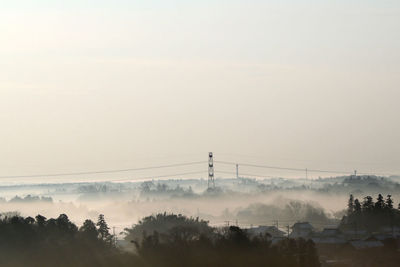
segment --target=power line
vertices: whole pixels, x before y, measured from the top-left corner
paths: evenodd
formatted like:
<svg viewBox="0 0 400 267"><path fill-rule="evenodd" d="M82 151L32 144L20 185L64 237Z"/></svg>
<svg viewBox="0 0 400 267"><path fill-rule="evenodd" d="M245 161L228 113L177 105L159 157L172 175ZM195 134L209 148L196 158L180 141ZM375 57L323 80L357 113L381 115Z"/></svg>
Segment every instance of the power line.
<svg viewBox="0 0 400 267"><path fill-rule="evenodd" d="M308 173L312 172L315 173L323 173L342 174L348 174L352 173L352 171L348 171L330 170L317 169L299 168L285 167L266 165L262 165L245 163L241 163L225 161L215 161L216 163L228 165L236 165L252 167L259 168L275 169L280 170L297 171L302 172L306 171ZM373 172L369 172L371 173L360 173L358 174L367 175L396 175L396 174Z"/></svg>
<svg viewBox="0 0 400 267"><path fill-rule="evenodd" d="M0 176L0 179L13 178L28 178L47 177L70 176L84 175L103 174L111 173L130 172L146 170L168 168L186 166L202 164L206 164L206 161L197 161L195 162L178 163L174 164L153 166L137 168L120 169L108 170L97 171L77 172L55 173L40 174L30 175L20 175ZM214 161L215 163L229 165L235 165L238 171L238 165L243 166L258 168L262 168L271 169L293 171L311 173L320 173L343 174L349 174L353 172L349 171L329 170L318 169L298 168L267 165L254 164L246 163L241 163L226 161ZM385 175L389 176L391 175L395 176L397 174L381 173L362 173L362 172L358 174L365 175ZM271 178L275 176L240 173L243 175L259 177L264 177ZM141 178L142 179L146 179L154 177L169 177L175 175L165 175L161 176L152 176ZM223 173L232 174L238 176L238 172L231 172L217 171L217 173ZM176 174L179 175L192 174L201 172L192 172L190 173Z"/></svg>
<svg viewBox="0 0 400 267"><path fill-rule="evenodd" d="M256 167L261 168L276 169L285 170L300 171L304 171L305 169L294 168L280 167L273 166L261 165L252 164L240 163L224 161L216 161L216 163L224 164L229 165L234 165L238 164L242 166Z"/></svg>
<svg viewBox="0 0 400 267"><path fill-rule="evenodd" d="M156 175L144 177L138 177L131 179L133 178L119 179L109 179L106 181L122 181L139 180L151 179L160 178L171 177L176 176L189 175L196 174L205 173L204 169L203 171L198 171L190 172L180 173L164 175Z"/></svg>
<svg viewBox="0 0 400 267"><path fill-rule="evenodd" d="M158 169L176 167L194 165L207 163L204 161L199 161L197 162L179 163L177 164L163 165L138 168L121 169L109 170L98 171L78 172L58 173L48 174L25 175L4 176L0 176L0 179L9 178L25 178L46 177L68 176L84 175L113 173L126 172L137 171L154 169Z"/></svg>
<svg viewBox="0 0 400 267"><path fill-rule="evenodd" d="M276 176L261 175L257 174L241 173L240 173L241 175L250 176L264 178L273 178ZM235 175L236 173L237 172L222 171L218 171L220 170L216 171L216 173L230 174Z"/></svg>
<svg viewBox="0 0 400 267"><path fill-rule="evenodd" d="M241 174L241 175L250 176L264 178L275 178L276 176L261 175L256 174L242 173Z"/></svg>

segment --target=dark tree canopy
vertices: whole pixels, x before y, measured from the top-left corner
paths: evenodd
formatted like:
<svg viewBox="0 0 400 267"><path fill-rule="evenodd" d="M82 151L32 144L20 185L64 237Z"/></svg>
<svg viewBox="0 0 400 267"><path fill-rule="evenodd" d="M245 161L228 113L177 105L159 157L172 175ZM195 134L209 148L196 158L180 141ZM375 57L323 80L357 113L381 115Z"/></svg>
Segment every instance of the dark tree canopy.
<svg viewBox="0 0 400 267"><path fill-rule="evenodd" d="M366 196L361 204L358 199L354 199L354 208L352 213L350 207L348 210L348 214L342 220L341 225L341 229L366 230L370 232L377 232L386 227L393 227L395 226L400 227L400 211L393 208L393 201L391 195L387 195L386 201L382 194L378 194L376 202L374 204L372 196ZM353 196L350 194L349 203L353 201Z"/></svg>
<svg viewBox="0 0 400 267"><path fill-rule="evenodd" d="M140 241L143 237L147 235L152 235L155 231L162 235L166 233L172 233L169 231L175 232L175 235L179 234L187 237L185 238L197 238L201 235L209 236L213 231L213 229L209 227L207 221L199 220L199 218L189 218L185 216L181 215L169 214L164 213L145 217L141 220L135 225L131 228L125 228L126 234L125 240L130 241Z"/></svg>
<svg viewBox="0 0 400 267"><path fill-rule="evenodd" d="M67 215L62 214L57 218L47 219L43 216L39 215L34 219L30 217L24 218L18 215L0 219L0 257L2 266L97 266L175 267L180 266L276 266L310 267L319 266L319 260L313 241L286 239L272 246L270 236L264 236L250 237L246 230L233 226L217 232L204 221L179 215L169 214L160 214L144 218L135 228L143 233L145 229L154 231L144 235L141 241L136 243L136 253L125 253L110 245L107 238L111 236L108 232L108 227L103 215L100 215L97 224L90 220L85 220L80 228L70 221Z"/></svg>

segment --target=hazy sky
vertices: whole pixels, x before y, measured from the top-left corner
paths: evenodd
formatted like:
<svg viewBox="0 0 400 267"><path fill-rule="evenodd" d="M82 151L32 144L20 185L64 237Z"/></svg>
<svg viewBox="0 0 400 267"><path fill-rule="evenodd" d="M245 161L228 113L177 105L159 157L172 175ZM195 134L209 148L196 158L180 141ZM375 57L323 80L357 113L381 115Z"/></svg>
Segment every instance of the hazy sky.
<svg viewBox="0 0 400 267"><path fill-rule="evenodd" d="M207 151L214 151L216 158L294 167L323 168L400 173L400 1L369 0L345 1L258 1L254 0L204 1L138 1L118 0L108 1L0 0L0 176L65 171L79 171L147 166L165 163L207 159Z"/></svg>

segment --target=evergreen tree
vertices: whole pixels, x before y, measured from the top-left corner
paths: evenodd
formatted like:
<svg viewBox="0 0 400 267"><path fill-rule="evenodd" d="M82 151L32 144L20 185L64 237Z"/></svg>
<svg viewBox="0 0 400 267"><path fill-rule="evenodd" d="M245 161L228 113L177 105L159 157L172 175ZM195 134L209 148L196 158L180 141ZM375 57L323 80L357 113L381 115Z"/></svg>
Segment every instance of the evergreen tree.
<svg viewBox="0 0 400 267"><path fill-rule="evenodd" d="M391 199L391 195L389 195L391 194L387 195L386 203L386 207L390 210L394 209L393 208L393 200Z"/></svg>
<svg viewBox="0 0 400 267"><path fill-rule="evenodd" d="M375 209L378 210L382 210L385 206L385 202L382 195L380 194L379 193L377 200L377 202L375 204Z"/></svg>
<svg viewBox="0 0 400 267"><path fill-rule="evenodd" d="M353 214L354 210L354 198L352 194L350 194L350 197L348 203L348 208L347 213L350 217L351 214Z"/></svg>
<svg viewBox="0 0 400 267"><path fill-rule="evenodd" d="M98 232L101 239L105 241L110 240L112 238L109 232L109 228L104 218L104 215L102 214L100 214L98 218L98 221L96 225L98 226Z"/></svg>
<svg viewBox="0 0 400 267"><path fill-rule="evenodd" d="M373 198L371 196L367 196L366 198L365 196L363 203L362 202L362 207L363 211L372 211L374 207L374 205Z"/></svg>
<svg viewBox="0 0 400 267"><path fill-rule="evenodd" d="M358 199L355 199L354 202L354 210L356 214L360 214L362 209L361 210L361 205Z"/></svg>

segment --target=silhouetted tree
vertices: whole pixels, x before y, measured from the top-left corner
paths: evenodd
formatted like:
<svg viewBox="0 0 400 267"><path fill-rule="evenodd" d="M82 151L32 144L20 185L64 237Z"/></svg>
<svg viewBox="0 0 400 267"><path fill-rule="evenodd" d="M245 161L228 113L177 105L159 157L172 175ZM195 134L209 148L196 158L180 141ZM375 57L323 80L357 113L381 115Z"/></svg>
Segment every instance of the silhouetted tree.
<svg viewBox="0 0 400 267"><path fill-rule="evenodd" d="M370 196L366 196L364 199L363 204L362 202L362 207L363 211L369 211L369 212L373 211L374 205L373 198Z"/></svg>
<svg viewBox="0 0 400 267"><path fill-rule="evenodd" d="M90 240L94 240L98 238L99 234L99 233L94 222L88 219L87 219L79 229L80 234L85 238Z"/></svg>
<svg viewBox="0 0 400 267"><path fill-rule="evenodd" d="M385 206L385 202L383 197L380 193L377 198L377 202L375 204L375 209L379 211L383 210L383 209Z"/></svg>
<svg viewBox="0 0 400 267"><path fill-rule="evenodd" d="M35 223L35 219L29 216L30 217L26 217L25 219L25 223L30 224L31 224Z"/></svg>
<svg viewBox="0 0 400 267"><path fill-rule="evenodd" d="M354 213L343 218L341 223L341 227L353 229L357 228L360 229L366 230L370 232L378 232L385 228L389 227L400 226L400 211L393 209L393 201L390 194L387 197L385 201L381 193L377 198L377 202L374 204L370 196L365 197L361 208L358 199L354 200Z"/></svg>
<svg viewBox="0 0 400 267"><path fill-rule="evenodd" d="M56 220L56 224L58 228L61 232L70 234L74 234L76 233L78 229L76 225L71 222L66 214L61 214Z"/></svg>
<svg viewBox="0 0 400 267"><path fill-rule="evenodd" d="M393 200L391 199L391 195L389 195L391 194L387 195L386 202L386 207L390 210L394 209L393 208Z"/></svg>
<svg viewBox="0 0 400 267"><path fill-rule="evenodd" d="M348 200L348 205L347 214L350 215L354 212L354 198L352 194L350 194L349 201Z"/></svg>
<svg viewBox="0 0 400 267"><path fill-rule="evenodd" d="M96 225L98 226L98 232L100 236L101 239L105 241L111 242L112 237L109 232L109 228L104 218L104 215L102 214L100 214L98 218L98 221Z"/></svg>
<svg viewBox="0 0 400 267"><path fill-rule="evenodd" d="M361 205L361 204L358 199L355 199L354 202L354 210L356 214L360 214L362 210Z"/></svg>
<svg viewBox="0 0 400 267"><path fill-rule="evenodd" d="M86 220L78 232L76 225L70 221L66 214L61 214L57 219L52 218L48 220L43 215L37 215L35 220L31 217L24 218L18 215L10 217L6 216L0 218L0 250L1 266L57 266L61 267L68 266L124 266L128 265L139 266L133 262L137 262L138 256L133 256L129 257L132 264L121 263L125 256L109 246L109 242L98 238L96 226L92 221Z"/></svg>
<svg viewBox="0 0 400 267"><path fill-rule="evenodd" d="M37 215L35 218L37 223L40 227L44 226L46 222L46 217L45 217L41 215Z"/></svg>
<svg viewBox="0 0 400 267"><path fill-rule="evenodd" d="M140 225L143 225L143 220L147 221L146 224L157 222L158 227L163 228L158 223L162 223L167 224L171 230L161 233L155 231L150 235L145 235L141 242L137 244L138 255L141 257L151 266L167 267L171 266L235 266L278 266L305 267L320 267L319 258L312 239L307 241L303 239L285 239L272 245L270 238L262 236L251 238L245 230L235 226L228 227L217 231L212 231L212 228L207 225L210 230L205 232L213 233L209 236L202 234L193 238L192 232L188 230L187 226L183 227L181 222L191 222L191 219L180 215L176 217L172 215L160 214L156 216L147 217L141 221Z"/></svg>
<svg viewBox="0 0 400 267"><path fill-rule="evenodd" d="M140 242L144 235L145 237L144 233L152 234L156 230L160 235L169 234L168 238L178 238L189 239L187 238L198 239L202 235L210 236L213 230L213 229L209 227L207 221L200 220L197 218L189 218L185 216L178 214L180 215L162 213L151 216L145 217L139 221L139 223L130 228L125 228L126 235L125 240L130 241L135 240L133 241ZM178 235L183 235L179 238Z"/></svg>

